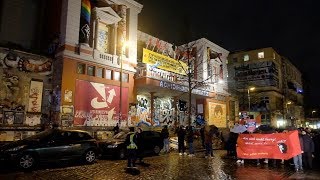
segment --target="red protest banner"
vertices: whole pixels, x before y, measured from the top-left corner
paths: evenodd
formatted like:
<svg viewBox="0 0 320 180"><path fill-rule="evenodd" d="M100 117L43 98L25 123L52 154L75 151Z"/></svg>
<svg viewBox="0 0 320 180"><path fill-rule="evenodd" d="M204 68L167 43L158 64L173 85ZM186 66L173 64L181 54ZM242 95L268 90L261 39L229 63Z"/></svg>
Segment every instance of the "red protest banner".
<svg viewBox="0 0 320 180"><path fill-rule="evenodd" d="M263 134L240 134L237 140L237 154L238 158L249 159L258 159L262 158L277 159L283 159L287 160L301 153L300 143L297 130L292 131L285 133Z"/></svg>

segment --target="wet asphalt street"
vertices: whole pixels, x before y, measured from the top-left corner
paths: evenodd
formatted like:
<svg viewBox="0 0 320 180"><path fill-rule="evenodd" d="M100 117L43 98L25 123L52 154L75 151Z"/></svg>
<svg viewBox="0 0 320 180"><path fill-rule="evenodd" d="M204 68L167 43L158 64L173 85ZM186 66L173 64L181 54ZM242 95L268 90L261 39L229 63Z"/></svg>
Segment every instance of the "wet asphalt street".
<svg viewBox="0 0 320 180"><path fill-rule="evenodd" d="M138 166L140 173L139 175L133 175L126 173L125 169L126 165L126 160L116 160L108 159L98 160L97 163L90 165L62 164L58 164L48 167L40 166L39 169L32 172L21 172L5 167L0 172L0 179L3 180L9 179L28 180L34 180L38 179L45 180L72 180L85 179L96 180L111 179L109 180L136 179L165 180L165 179L184 180L189 180L193 179L198 180L223 179L237 179L241 180L254 179L264 180L291 179L320 179L320 170L307 171L303 173L295 173L291 168L289 164L283 165L279 164L275 165L269 164L268 165L264 164L257 166L254 161L245 161L244 165L239 165L232 159L227 159L223 158L225 151L220 150L216 150L214 158L205 159L203 152L197 152L195 157L181 156L175 152L168 154L162 154L159 156L149 157L145 158L145 162L150 164L150 167Z"/></svg>

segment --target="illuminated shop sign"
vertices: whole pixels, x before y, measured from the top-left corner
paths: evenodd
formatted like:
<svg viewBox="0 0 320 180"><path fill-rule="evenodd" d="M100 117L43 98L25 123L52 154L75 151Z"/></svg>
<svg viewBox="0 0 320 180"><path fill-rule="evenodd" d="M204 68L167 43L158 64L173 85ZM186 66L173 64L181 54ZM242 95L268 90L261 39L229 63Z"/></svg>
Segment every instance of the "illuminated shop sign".
<svg viewBox="0 0 320 180"><path fill-rule="evenodd" d="M187 64L185 63L166 56L152 51L147 49L143 49L143 57L142 62L148 64L149 64L157 68L172 72L179 74L186 75L186 72L188 68Z"/></svg>
<svg viewBox="0 0 320 180"><path fill-rule="evenodd" d="M172 83L164 81L160 81L160 82L159 86L165 88L179 91L184 92L188 92L188 87L177 84ZM204 96L209 96L209 92L203 90L197 89L193 89L192 92L194 94L196 94Z"/></svg>

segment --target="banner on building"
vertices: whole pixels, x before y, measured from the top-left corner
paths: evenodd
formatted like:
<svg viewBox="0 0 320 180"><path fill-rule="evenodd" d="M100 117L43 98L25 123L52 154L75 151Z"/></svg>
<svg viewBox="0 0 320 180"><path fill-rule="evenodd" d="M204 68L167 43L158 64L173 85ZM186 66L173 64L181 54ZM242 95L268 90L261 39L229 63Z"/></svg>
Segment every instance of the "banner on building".
<svg viewBox="0 0 320 180"><path fill-rule="evenodd" d="M208 124L210 125L214 125L221 128L225 128L227 124L226 121L226 105L224 104L209 102L209 117Z"/></svg>
<svg viewBox="0 0 320 180"><path fill-rule="evenodd" d="M301 153L300 143L297 130L293 131L286 133L262 134L240 134L237 141L237 157L245 159L261 159L265 158L274 159L283 159L287 160Z"/></svg>
<svg viewBox="0 0 320 180"><path fill-rule="evenodd" d="M108 85L92 82L80 80L76 80L76 86L74 111L74 125L93 126L113 126L117 122L119 122L120 95L120 87ZM122 88L122 92L121 105L122 108L121 113L121 120L127 120L128 108L128 88Z"/></svg>
<svg viewBox="0 0 320 180"><path fill-rule="evenodd" d="M30 85L29 98L28 108L28 112L41 112L42 95L43 91L43 82L39 81L31 81Z"/></svg>
<svg viewBox="0 0 320 180"><path fill-rule="evenodd" d="M188 69L188 67L186 63L179 61L176 60L167 56L157 53L147 49L143 49L143 57L142 62L148 64L152 65L152 67L161 69L179 74L184 75L186 75L186 73Z"/></svg>

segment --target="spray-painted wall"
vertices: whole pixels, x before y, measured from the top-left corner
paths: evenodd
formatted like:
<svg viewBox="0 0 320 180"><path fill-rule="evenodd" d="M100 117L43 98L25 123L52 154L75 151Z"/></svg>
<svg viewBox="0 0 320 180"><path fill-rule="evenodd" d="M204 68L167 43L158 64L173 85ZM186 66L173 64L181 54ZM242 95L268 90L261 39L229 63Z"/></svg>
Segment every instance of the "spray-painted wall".
<svg viewBox="0 0 320 180"><path fill-rule="evenodd" d="M23 126L35 126L45 122L41 122L41 116L44 114L49 112L48 109L52 101L49 99L50 95L45 93L50 92L52 87L50 84L50 76L52 72L52 60L48 58L32 54L24 53L24 52L0 48L0 125L4 128L12 126L16 127ZM20 131L16 131L5 131L1 133L1 141L11 141L20 139L24 137L25 134L27 136L31 133L23 133Z"/></svg>

